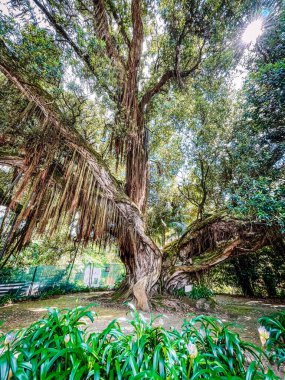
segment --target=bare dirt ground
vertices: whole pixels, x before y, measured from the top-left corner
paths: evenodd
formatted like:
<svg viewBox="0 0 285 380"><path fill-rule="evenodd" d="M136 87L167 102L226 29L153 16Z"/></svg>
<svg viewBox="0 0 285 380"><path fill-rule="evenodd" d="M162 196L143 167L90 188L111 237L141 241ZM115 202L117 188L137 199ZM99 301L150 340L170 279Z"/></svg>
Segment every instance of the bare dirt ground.
<svg viewBox="0 0 285 380"><path fill-rule="evenodd" d="M211 315L215 315L220 318L225 322L231 322L236 323L241 327L234 327L243 338L259 344L259 339L257 331L258 325L257 320L260 316L272 313L275 310L285 309L285 300L261 299L254 299L243 297L217 295L215 299L217 303L215 310L211 310L207 312L198 310L190 303L183 299L179 299L168 297L159 297L154 300L153 306L155 310L151 313L155 316L160 316L155 323L162 325L167 328L172 327L179 329L185 318L189 318L189 314L194 315L204 314ZM110 293L95 292L93 293L80 293L61 296L43 300L26 301L0 307L0 321L5 321L0 330L5 331L25 327L45 315L47 308L51 307L64 308L72 308L80 305L85 306L89 305L98 315L94 322L89 324L88 328L92 331L99 331L106 327L113 319L119 319L122 326L127 332L130 328L125 319L128 317L129 310L128 306L118 302L112 301Z"/></svg>

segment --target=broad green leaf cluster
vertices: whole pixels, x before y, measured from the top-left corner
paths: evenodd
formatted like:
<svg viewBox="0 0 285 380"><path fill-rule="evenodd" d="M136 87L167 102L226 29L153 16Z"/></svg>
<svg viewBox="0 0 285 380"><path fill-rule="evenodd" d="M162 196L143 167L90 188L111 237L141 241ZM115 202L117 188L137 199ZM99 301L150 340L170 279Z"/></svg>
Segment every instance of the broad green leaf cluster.
<svg viewBox="0 0 285 380"><path fill-rule="evenodd" d="M248 342L242 340L239 335L231 330L231 326L214 317L200 316L185 321L180 330L171 329L167 330L160 326L156 326L154 318L149 320L131 306L132 310L128 324L133 333L127 333L115 319L102 332L87 332L85 325L87 320L94 322L94 315L88 308L78 307L72 310L66 310L50 309L46 318L39 320L26 329L1 335L0 340L0 369L1 379L80 379L219 379L255 379L279 379L265 363L267 357L260 348Z"/></svg>
<svg viewBox="0 0 285 380"><path fill-rule="evenodd" d="M265 345L267 352L270 358L271 362L276 362L278 366L284 365L285 359L285 311L281 311L272 314L268 316L260 317L259 322L264 329L268 332L268 336L266 340Z"/></svg>

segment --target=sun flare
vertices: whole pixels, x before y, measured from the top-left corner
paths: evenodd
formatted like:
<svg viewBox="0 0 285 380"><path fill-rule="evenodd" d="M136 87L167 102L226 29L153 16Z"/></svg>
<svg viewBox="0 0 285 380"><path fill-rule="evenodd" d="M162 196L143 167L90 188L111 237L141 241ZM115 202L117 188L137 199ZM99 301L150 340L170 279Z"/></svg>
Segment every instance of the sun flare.
<svg viewBox="0 0 285 380"><path fill-rule="evenodd" d="M243 42L248 44L253 43L255 43L257 39L263 32L263 22L261 18L260 18L251 22L246 28L242 36L242 40Z"/></svg>

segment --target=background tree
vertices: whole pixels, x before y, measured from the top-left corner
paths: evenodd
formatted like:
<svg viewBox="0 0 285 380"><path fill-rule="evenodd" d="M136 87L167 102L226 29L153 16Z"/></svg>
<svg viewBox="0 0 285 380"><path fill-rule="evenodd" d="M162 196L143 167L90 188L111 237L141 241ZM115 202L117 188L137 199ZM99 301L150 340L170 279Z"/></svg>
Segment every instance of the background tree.
<svg viewBox="0 0 285 380"><path fill-rule="evenodd" d="M252 50L248 64L249 75L243 89L240 106L241 110L239 119L234 124L233 136L231 144L231 158L234 163L232 170L231 190L233 211L238 214L253 220L258 220L268 224L279 225L284 231L284 214L285 198L284 175L284 162L285 146L284 141L285 133L284 122L285 118L284 109L284 94L285 76L284 53L285 46L283 37L284 27L284 8L282 11L276 13L274 18L270 17L265 25L265 32L258 40L256 49Z"/></svg>
<svg viewBox="0 0 285 380"><path fill-rule="evenodd" d="M232 263L237 273L239 285L243 287L245 294L254 295L254 290L250 284L254 282L254 276L250 279L246 272L245 265L255 262L241 255L248 255L258 251L264 247L271 247L269 251L284 258L284 151L282 110L284 86L284 60L281 34L284 27L284 10L271 10L272 14L265 24L267 29L257 42L257 49L253 49L247 58L249 65L249 75L242 92L233 118L225 118L230 121L228 132L219 142L224 149L219 159L214 161L218 174L213 177L222 183L223 193L221 205L231 211L232 218L227 219L224 214L213 215L201 223L193 223L182 237L165 248L165 258L164 266L166 286L170 288L186 283L193 278L193 273L202 272L234 256ZM274 284L268 280L273 273L271 266L267 265L262 276L268 294L274 295ZM216 145L212 142L208 148L209 152ZM280 57L274 50L275 46L281 53ZM276 30L272 28L273 20L277 26ZM272 50L272 55L267 49L268 45ZM251 222L246 228L246 220Z"/></svg>

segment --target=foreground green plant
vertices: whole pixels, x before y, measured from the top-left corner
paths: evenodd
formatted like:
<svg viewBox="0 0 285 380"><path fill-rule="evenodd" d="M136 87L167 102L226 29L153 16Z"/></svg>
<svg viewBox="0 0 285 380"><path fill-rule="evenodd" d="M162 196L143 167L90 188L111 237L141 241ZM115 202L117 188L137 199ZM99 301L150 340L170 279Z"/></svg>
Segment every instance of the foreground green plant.
<svg viewBox="0 0 285 380"><path fill-rule="evenodd" d="M262 362L265 357L261 349L249 342L242 340L237 333L230 330L233 324L228 323L224 323L218 318L203 316L199 316L184 322L182 328L182 335L186 341L192 342L197 349L198 354L193 363L193 378L204 378L196 374L211 374L213 375L205 378L214 378L214 374L218 378L228 378L228 376L234 376L234 378L255 379L269 379L276 378L273 372L270 369L266 375Z"/></svg>
<svg viewBox="0 0 285 380"><path fill-rule="evenodd" d="M240 339L239 335L231 331L229 325L214 317L200 316L184 322L181 331L173 329L168 330L154 324L155 319L147 319L131 305L131 317L127 322L132 329L132 333L126 333L116 319L101 332L94 332L87 334L85 326L87 320L94 322L94 313L87 308L80 307L70 310L49 309L47 317L36 322L26 329L1 335L0 340L0 380L5 380L9 378L22 380L39 379L68 379L72 380L87 379L155 379L181 379L185 380L206 379L255 379L279 379L271 370L266 370L261 361L266 357L260 348Z"/></svg>
<svg viewBox="0 0 285 380"><path fill-rule="evenodd" d="M266 349L271 361L277 363L278 367L285 363L285 310L270 314L272 315L261 317L258 321L262 327L259 330L261 340L262 344L266 347Z"/></svg>
<svg viewBox="0 0 285 380"><path fill-rule="evenodd" d="M69 378L80 379L87 375L94 356L90 349L86 344L87 337L85 331L82 327L85 323L82 319L84 318L93 321L93 313L85 308L79 307L72 310L63 310L63 313L57 309L49 309L47 318L38 321L32 324L29 328L21 330L15 333L11 332L0 337L0 345L2 352L0 359L0 376L1 380L7 379L9 372L12 372L14 379L65 379Z"/></svg>

